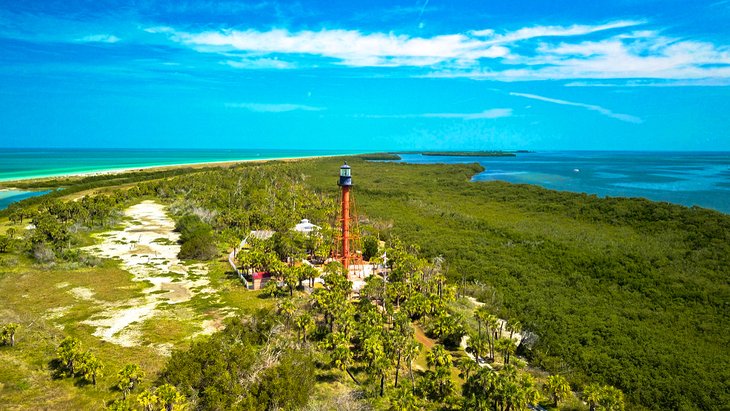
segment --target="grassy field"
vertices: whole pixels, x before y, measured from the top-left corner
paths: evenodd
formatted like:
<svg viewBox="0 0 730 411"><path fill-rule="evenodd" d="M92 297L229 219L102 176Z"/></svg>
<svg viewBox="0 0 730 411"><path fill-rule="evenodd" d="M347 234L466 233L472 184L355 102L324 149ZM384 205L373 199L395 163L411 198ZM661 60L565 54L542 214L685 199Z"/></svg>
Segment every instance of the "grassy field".
<svg viewBox="0 0 730 411"><path fill-rule="evenodd" d="M184 349L196 338L202 338L201 333L203 325L220 328L224 320L221 310L227 315L238 315L250 309L269 306L272 301L258 298L258 292L246 291L236 277L227 272L227 266L222 258L209 264L209 286L215 290L214 298L198 295L187 301L173 305L162 305L159 314L142 322L142 345L135 347L122 347L104 341L92 335L95 327L82 323L101 311L105 305L115 304L142 296L146 283L132 281L132 275L117 267L118 263L110 260L97 267L76 268L64 263L47 266L38 265L24 255L0 255L0 317L5 322L16 322L20 324L15 347L0 346L0 408L45 409L65 410L72 409L103 409L108 400L122 396L114 390L117 378L116 374L127 363L139 364L149 377L143 386L148 385L167 360L159 348ZM104 375L98 382L97 387L87 386L77 378L54 379L51 364L58 344L66 335L79 338L84 349L90 350L105 364ZM6 220L0 226L7 229L9 224Z"/></svg>

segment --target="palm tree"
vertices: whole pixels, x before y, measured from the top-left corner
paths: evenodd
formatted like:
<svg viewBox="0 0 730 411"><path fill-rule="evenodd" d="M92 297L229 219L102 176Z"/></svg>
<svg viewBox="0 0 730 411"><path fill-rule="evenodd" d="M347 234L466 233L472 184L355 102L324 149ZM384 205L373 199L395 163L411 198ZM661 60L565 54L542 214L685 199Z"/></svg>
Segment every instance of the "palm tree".
<svg viewBox="0 0 730 411"><path fill-rule="evenodd" d="M330 334L324 344L326 348L330 350L331 359L336 368L347 372L347 373L354 382L359 385L359 383L350 371L349 368L353 360L353 355L350 346L350 340L341 332L337 331Z"/></svg>
<svg viewBox="0 0 730 411"><path fill-rule="evenodd" d="M430 368L434 368L434 374L435 382L438 388L439 398L443 398L445 394L444 391L451 383L450 374L450 368L452 364L452 357L442 345L435 345L426 355L427 366Z"/></svg>
<svg viewBox="0 0 730 411"><path fill-rule="evenodd" d="M384 387L385 379L392 364L392 358L383 350L377 351L377 355L373 362L371 367L374 371L374 374L380 377L380 396L382 397L384 393Z"/></svg>
<svg viewBox="0 0 730 411"><path fill-rule="evenodd" d="M502 401L503 408L505 411L509 411L514 408L519 409L523 409L525 406L524 393L516 381L510 380L506 380L502 385L500 394Z"/></svg>
<svg viewBox="0 0 730 411"><path fill-rule="evenodd" d="M19 328L19 324L15 323L9 323L3 326L2 332L0 332L0 339L3 342L1 343L11 345L9 346L14 347L15 341L15 334L18 328Z"/></svg>
<svg viewBox="0 0 730 411"><path fill-rule="evenodd" d="M285 320L286 328L289 329L291 320L296 311L296 306L291 298L288 299L284 299L280 300L278 306L278 310L279 314L283 316Z"/></svg>
<svg viewBox="0 0 730 411"><path fill-rule="evenodd" d="M409 369L409 373L412 385L412 390L415 390L415 383L413 371L413 362L418 356L422 347L422 344L412 339L411 339L403 346L403 355L405 359L408 363Z"/></svg>
<svg viewBox="0 0 730 411"><path fill-rule="evenodd" d="M524 394L525 401L525 405L535 405L539 402L541 397L540 393L532 376L528 374L523 374L521 377L521 384Z"/></svg>
<svg viewBox="0 0 730 411"><path fill-rule="evenodd" d="M497 317L493 315L488 315L485 319L485 325L488 331L488 340L490 348L490 357L493 362L495 358L495 343L497 336L497 328L499 324L499 321Z"/></svg>
<svg viewBox="0 0 730 411"><path fill-rule="evenodd" d="M159 398L153 392L148 389L144 391L137 396L137 401L142 407L144 411L152 411L159 402Z"/></svg>
<svg viewBox="0 0 730 411"><path fill-rule="evenodd" d="M376 329L370 328L368 333L364 337L361 344L361 350L362 350L364 359L368 362L368 367L372 367L373 363L377 357L384 353L384 346L381 334Z"/></svg>
<svg viewBox="0 0 730 411"><path fill-rule="evenodd" d="M503 357L503 363L506 364L506 359L505 350L506 340L504 339L499 339L495 341L494 345L495 351L502 353Z"/></svg>
<svg viewBox="0 0 730 411"><path fill-rule="evenodd" d="M607 411L623 411L625 406L623 392L616 388L612 386L603 386L602 393L600 403L601 407Z"/></svg>
<svg viewBox="0 0 730 411"><path fill-rule="evenodd" d="M285 283L288 287L290 292L290 297L292 297L294 289L300 284L301 268L294 266L287 266L285 265L281 267L281 273L283 277Z"/></svg>
<svg viewBox="0 0 730 411"><path fill-rule="evenodd" d="M517 347L515 341L509 338L502 338L497 341L501 344L503 355L505 365L508 365L510 362L511 355L515 353Z"/></svg>
<svg viewBox="0 0 730 411"><path fill-rule="evenodd" d="M398 388L399 380L399 373L401 366L401 362L407 341L412 340L413 331L409 324L405 325L402 324L399 317L396 317L395 326L396 328L392 330L388 333L388 338L390 350L396 357L394 387Z"/></svg>
<svg viewBox="0 0 730 411"><path fill-rule="evenodd" d="M519 333L521 330L521 323L517 320L509 320L506 325L506 329L510 332L510 339L513 339L513 336L515 332Z"/></svg>
<svg viewBox="0 0 730 411"><path fill-rule="evenodd" d="M308 265L303 265L301 269L302 271L302 277L308 279L310 288L314 288L314 282L315 278L319 276L319 271L318 273L317 269L312 266Z"/></svg>
<svg viewBox="0 0 730 411"><path fill-rule="evenodd" d="M145 376L144 372L137 364L128 364L118 373L119 381L116 386L123 393L123 397L126 399L128 394L136 387L138 386Z"/></svg>
<svg viewBox="0 0 730 411"><path fill-rule="evenodd" d="M590 411L595 411L597 405L602 398L603 391L601 386L597 383L593 383L588 385L584 388L583 395L584 400L589 404Z"/></svg>
<svg viewBox="0 0 730 411"><path fill-rule="evenodd" d="M314 320L309 313L306 312L296 318L295 322L295 326L297 329L298 335L298 339L300 332L302 336L302 340L306 343L307 339L307 330L314 326Z"/></svg>
<svg viewBox="0 0 730 411"><path fill-rule="evenodd" d="M165 384L157 388L156 395L159 400L162 404L166 411L173 411L175 406L184 404L185 398L182 394L180 394L175 386L169 384Z"/></svg>
<svg viewBox="0 0 730 411"><path fill-rule="evenodd" d="M548 377L544 387L545 390L553 402L554 407L557 407L559 402L565 400L570 394L570 387L566 379L559 375L553 375Z"/></svg>
<svg viewBox="0 0 730 411"><path fill-rule="evenodd" d="M476 373L470 378L469 378L464 386L464 395L466 400L464 409L474 409L479 410L492 409L496 410L499 391L501 387L503 380L499 374L490 368L484 367L480 367ZM492 406L488 406L491 400Z"/></svg>
<svg viewBox="0 0 730 411"><path fill-rule="evenodd" d="M95 356L91 352L86 352L81 355L79 363L79 370L83 375L83 377L86 381L91 382L95 387L97 382L97 378L103 376L104 364Z"/></svg>
<svg viewBox="0 0 730 411"><path fill-rule="evenodd" d="M412 390L408 390L406 387L402 387L402 388L394 390L390 396L390 411L416 411L421 409L418 404L417 398L413 394Z"/></svg>
<svg viewBox="0 0 730 411"><path fill-rule="evenodd" d="M487 320L490 314L489 313L487 307L482 305L483 306L479 306L474 312L474 315L477 320L478 324L478 333L481 337L482 332L481 328L483 323L487 328Z"/></svg>
<svg viewBox="0 0 730 411"><path fill-rule="evenodd" d="M475 359L477 361L484 356L485 352L488 351L489 347L488 340L481 336L477 335L475 336L471 336L468 341L469 346L474 353Z"/></svg>
<svg viewBox="0 0 730 411"><path fill-rule="evenodd" d="M80 349L80 342L78 339L71 337L66 337L59 346L56 352L58 359L68 373L72 376L76 373L75 363L81 354Z"/></svg>
<svg viewBox="0 0 730 411"><path fill-rule="evenodd" d="M468 380L470 374L476 371L480 368L477 362L466 356L460 358L456 361L456 365L460 372L460 377L465 380Z"/></svg>
<svg viewBox="0 0 730 411"><path fill-rule="evenodd" d="M427 365L429 368L450 367L451 365L452 357L442 345L438 344L433 346L433 348L426 354Z"/></svg>

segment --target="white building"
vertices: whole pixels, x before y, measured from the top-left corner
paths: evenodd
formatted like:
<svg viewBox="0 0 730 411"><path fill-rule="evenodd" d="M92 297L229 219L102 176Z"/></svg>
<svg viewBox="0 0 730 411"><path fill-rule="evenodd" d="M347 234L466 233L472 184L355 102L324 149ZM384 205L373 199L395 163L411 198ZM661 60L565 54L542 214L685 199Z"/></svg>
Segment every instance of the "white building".
<svg viewBox="0 0 730 411"><path fill-rule="evenodd" d="M322 228L318 226L313 224L307 219L302 219L300 223L299 223L295 226L294 230L305 234L309 234Z"/></svg>

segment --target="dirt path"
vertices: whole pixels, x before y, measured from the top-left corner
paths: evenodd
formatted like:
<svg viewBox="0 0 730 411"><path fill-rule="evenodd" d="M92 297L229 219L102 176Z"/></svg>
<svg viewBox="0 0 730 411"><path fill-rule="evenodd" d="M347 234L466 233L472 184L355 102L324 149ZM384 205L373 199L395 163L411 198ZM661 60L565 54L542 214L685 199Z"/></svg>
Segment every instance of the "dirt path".
<svg viewBox="0 0 730 411"><path fill-rule="evenodd" d="M99 257L119 260L121 268L132 273L134 282L146 282L149 286L143 290L144 296L114 303L97 302L105 308L102 312L83 322L97 328L93 334L106 341L123 346L135 346L140 344L142 322L157 315L161 304L175 304L188 301L198 294L211 294L215 291L208 287L207 268L204 264L194 264L186 265L176 257L181 247L176 243L180 235L174 231L174 223L167 215L163 206L152 201L144 201L125 210L125 216L129 218L122 230L107 232L97 236L103 239L101 244L84 248L89 252ZM89 300L93 299L93 294L83 290L75 290L76 297Z"/></svg>

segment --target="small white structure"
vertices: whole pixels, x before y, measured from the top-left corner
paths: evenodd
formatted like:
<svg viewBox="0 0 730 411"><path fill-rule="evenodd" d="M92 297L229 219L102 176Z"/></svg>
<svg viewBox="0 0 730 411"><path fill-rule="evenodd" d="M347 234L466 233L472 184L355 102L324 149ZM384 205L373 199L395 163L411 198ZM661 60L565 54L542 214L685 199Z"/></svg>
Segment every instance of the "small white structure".
<svg viewBox="0 0 730 411"><path fill-rule="evenodd" d="M294 230L305 234L309 234L322 228L318 226L313 224L307 219L303 219L295 226Z"/></svg>

